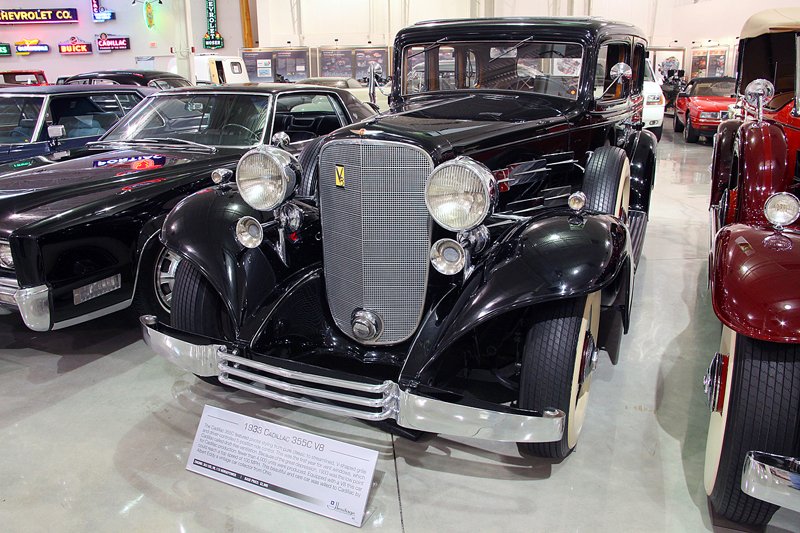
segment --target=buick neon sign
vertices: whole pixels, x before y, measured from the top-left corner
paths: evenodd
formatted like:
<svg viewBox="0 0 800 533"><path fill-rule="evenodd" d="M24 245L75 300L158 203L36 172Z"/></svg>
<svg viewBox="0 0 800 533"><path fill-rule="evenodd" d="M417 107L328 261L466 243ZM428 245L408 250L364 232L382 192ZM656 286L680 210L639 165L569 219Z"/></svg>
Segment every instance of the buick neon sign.
<svg viewBox="0 0 800 533"><path fill-rule="evenodd" d="M59 43L58 46L59 53L63 55L81 55L92 54L92 44L77 38L78 37L71 37L69 41Z"/></svg>

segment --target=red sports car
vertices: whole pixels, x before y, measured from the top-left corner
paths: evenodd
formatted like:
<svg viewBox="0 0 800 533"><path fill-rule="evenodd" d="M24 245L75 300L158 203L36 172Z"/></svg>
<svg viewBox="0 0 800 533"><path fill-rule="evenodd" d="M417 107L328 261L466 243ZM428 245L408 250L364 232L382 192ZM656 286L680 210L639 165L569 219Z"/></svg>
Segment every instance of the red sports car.
<svg viewBox="0 0 800 533"><path fill-rule="evenodd" d="M714 135L720 122L728 118L728 106L736 102L735 91L735 79L731 77L704 77L691 80L684 91L679 94L675 105L674 124L674 132L683 132L685 141L691 143L697 142L700 136L709 137Z"/></svg>

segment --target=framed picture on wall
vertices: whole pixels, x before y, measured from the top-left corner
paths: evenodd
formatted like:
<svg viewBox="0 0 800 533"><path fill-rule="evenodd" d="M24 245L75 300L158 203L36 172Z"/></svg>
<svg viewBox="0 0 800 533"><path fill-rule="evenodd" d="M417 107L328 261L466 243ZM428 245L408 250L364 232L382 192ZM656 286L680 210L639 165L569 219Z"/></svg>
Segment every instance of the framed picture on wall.
<svg viewBox="0 0 800 533"><path fill-rule="evenodd" d="M716 47L708 50L708 60L707 58L708 71L707 76L720 77L725 75L726 71L726 63L728 51L728 46L723 47Z"/></svg>
<svg viewBox="0 0 800 533"><path fill-rule="evenodd" d="M707 49L694 49L691 53L691 66L689 79L693 79L697 77L704 77L708 75L708 53Z"/></svg>
<svg viewBox="0 0 800 533"><path fill-rule="evenodd" d="M657 82L662 83L667 79L669 70L679 70L684 68L684 58L685 50L681 48L667 49L650 48L652 63L656 76L658 77Z"/></svg>

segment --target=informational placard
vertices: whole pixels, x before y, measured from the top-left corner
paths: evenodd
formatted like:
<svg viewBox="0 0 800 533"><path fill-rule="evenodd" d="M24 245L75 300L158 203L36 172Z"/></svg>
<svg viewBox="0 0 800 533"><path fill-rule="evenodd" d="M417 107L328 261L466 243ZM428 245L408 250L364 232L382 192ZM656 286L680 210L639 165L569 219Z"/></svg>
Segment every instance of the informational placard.
<svg viewBox="0 0 800 533"><path fill-rule="evenodd" d="M59 53L63 55L83 55L92 54L92 43L85 41L73 36L68 41L59 43L58 46Z"/></svg>
<svg viewBox="0 0 800 533"><path fill-rule="evenodd" d="M207 31L203 39L203 47L207 49L218 49L224 47L224 40L218 30L218 24L216 4L216 0L205 0L206 6Z"/></svg>
<svg viewBox="0 0 800 533"><path fill-rule="evenodd" d="M75 23L79 22L77 8L37 8L33 9L0 9L0 24L31 24L54 23Z"/></svg>
<svg viewBox="0 0 800 533"><path fill-rule="evenodd" d="M12 48L10 43L0 43L0 57L7 57L12 55Z"/></svg>
<svg viewBox="0 0 800 533"><path fill-rule="evenodd" d="M388 50L385 48L355 48L356 65L355 72L355 78L360 80L369 76L369 67L371 63L376 63L380 66L384 76L388 76Z"/></svg>
<svg viewBox="0 0 800 533"><path fill-rule="evenodd" d="M115 11L109 10L102 6L100 0L91 0L92 14L92 20L95 22L103 22L115 19Z"/></svg>
<svg viewBox="0 0 800 533"><path fill-rule="evenodd" d="M307 67L308 65L308 49L301 50L279 50L274 52L273 61L273 65L276 81L289 81L293 82L310 77Z"/></svg>
<svg viewBox="0 0 800 533"><path fill-rule="evenodd" d="M378 456L377 451L371 450L278 425L211 406L205 405L187 464L188 470L261 495L359 527L363 521L367 500Z"/></svg>
<svg viewBox="0 0 800 533"><path fill-rule="evenodd" d="M270 82L274 81L273 65L272 60L272 51L265 49L243 49L242 56L250 81L255 82Z"/></svg>
<svg viewBox="0 0 800 533"><path fill-rule="evenodd" d="M128 36L114 35L103 33L97 36L96 40L98 52L105 53L120 50L126 50L130 49L130 39Z"/></svg>
<svg viewBox="0 0 800 533"><path fill-rule="evenodd" d="M50 48L48 44L41 43L38 39L24 39L15 43L16 54L20 56L25 56L34 53L45 53L50 51Z"/></svg>
<svg viewBox="0 0 800 533"><path fill-rule="evenodd" d="M353 49L319 49L319 74L323 77L353 77L354 69Z"/></svg>

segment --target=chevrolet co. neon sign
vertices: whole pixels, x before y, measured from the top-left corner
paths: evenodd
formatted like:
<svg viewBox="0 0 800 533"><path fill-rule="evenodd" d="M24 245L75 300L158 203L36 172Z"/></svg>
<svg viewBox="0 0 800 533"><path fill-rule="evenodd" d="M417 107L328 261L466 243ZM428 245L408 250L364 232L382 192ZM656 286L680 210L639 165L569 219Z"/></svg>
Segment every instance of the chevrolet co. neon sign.
<svg viewBox="0 0 800 533"><path fill-rule="evenodd" d="M62 23L75 23L79 22L77 8L39 8L35 9L0 9L0 25L23 24Z"/></svg>

